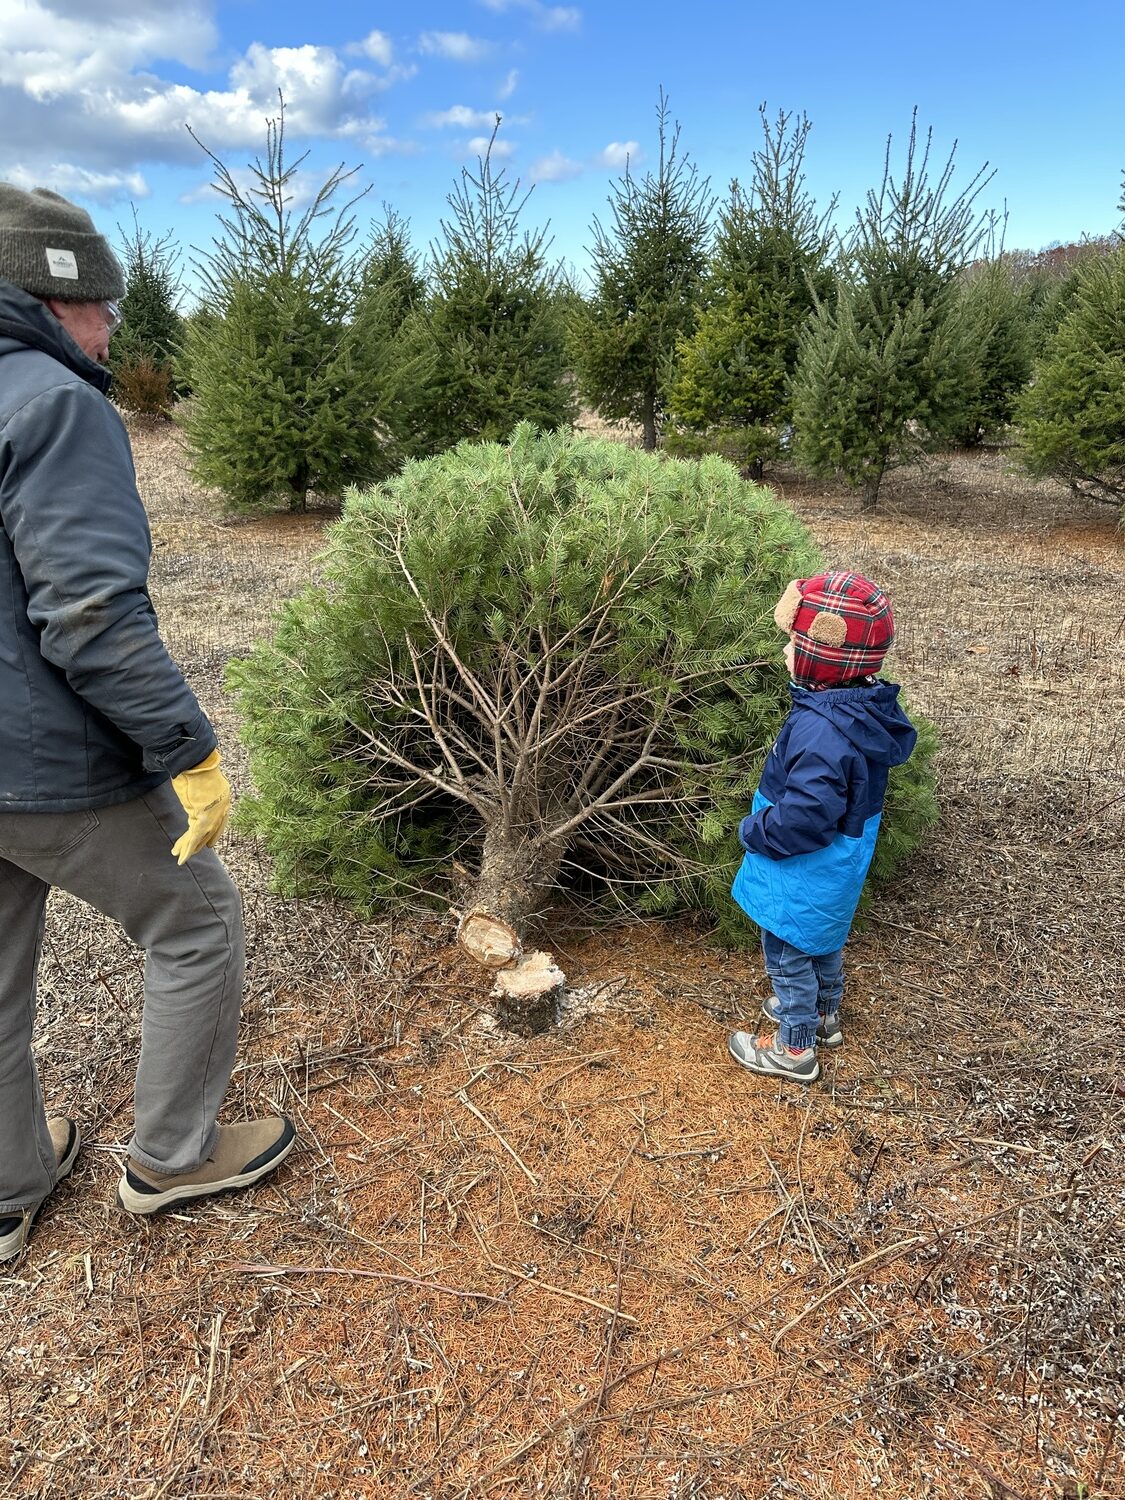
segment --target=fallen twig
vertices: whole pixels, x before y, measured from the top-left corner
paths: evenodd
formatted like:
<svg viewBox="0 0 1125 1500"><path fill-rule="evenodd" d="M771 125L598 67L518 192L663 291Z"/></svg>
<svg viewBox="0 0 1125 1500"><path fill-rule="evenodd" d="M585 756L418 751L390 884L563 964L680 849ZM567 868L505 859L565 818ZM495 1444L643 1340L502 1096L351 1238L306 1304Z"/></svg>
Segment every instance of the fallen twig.
<svg viewBox="0 0 1125 1500"><path fill-rule="evenodd" d="M323 1275L353 1278L377 1279L400 1284L412 1285L429 1291L494 1303L503 1303L506 1299L482 1292L453 1287L420 1278L359 1268L307 1265L286 1265L266 1263L237 1263L228 1268L234 1271L257 1276L282 1275Z"/></svg>

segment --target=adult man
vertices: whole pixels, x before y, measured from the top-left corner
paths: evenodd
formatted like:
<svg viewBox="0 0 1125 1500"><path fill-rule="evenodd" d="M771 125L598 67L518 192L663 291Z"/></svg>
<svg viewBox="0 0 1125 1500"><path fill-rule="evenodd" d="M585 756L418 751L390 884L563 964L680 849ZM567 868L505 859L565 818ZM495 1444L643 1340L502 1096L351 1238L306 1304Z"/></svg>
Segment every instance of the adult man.
<svg viewBox="0 0 1125 1500"><path fill-rule="evenodd" d="M0 1261L20 1253L38 1207L72 1166L80 1143L75 1121L45 1115L31 1048L35 984L49 887L63 887L117 920L146 954L142 1040L135 1087L135 1131L117 1195L123 1209L144 1215L198 1196L254 1183L282 1161L295 1143L292 1122L276 1117L218 1128L215 1120L233 1066L243 978L243 939L239 895L211 847L225 826L230 799L212 727L162 643L147 590L150 539L124 426L106 398L108 345L123 288L120 266L86 212L52 192L0 183Z"/></svg>

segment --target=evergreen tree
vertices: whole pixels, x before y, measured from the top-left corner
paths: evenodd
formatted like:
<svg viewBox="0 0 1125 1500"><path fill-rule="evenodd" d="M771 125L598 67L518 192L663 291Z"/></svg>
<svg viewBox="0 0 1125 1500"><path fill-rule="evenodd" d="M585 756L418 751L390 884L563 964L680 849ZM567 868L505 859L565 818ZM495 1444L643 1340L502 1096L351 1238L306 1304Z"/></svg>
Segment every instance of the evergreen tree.
<svg viewBox="0 0 1125 1500"><path fill-rule="evenodd" d="M221 489L232 509L250 511L287 501L292 509L304 509L308 490L335 500L349 484L368 482L391 471L402 458L393 420L400 407L400 372L393 338L394 294L384 286L375 296L365 285L350 244L354 238L353 199L334 210L333 199L352 174L339 167L328 176L299 220L291 215L292 183L306 156L287 165L284 153L284 99L277 118L267 122L266 154L251 165L252 186L244 191L226 166L211 153L217 188L231 210L220 219L224 232L199 266L208 315L189 324L185 360L194 394L185 422L196 479Z"/></svg>
<svg viewBox="0 0 1125 1500"><path fill-rule="evenodd" d="M343 896L365 911L420 895L448 902L456 865L478 865L471 891L453 894L522 928L560 883L581 900L637 913L705 909L736 942L754 940L728 896L739 853L736 829L789 698L771 611L788 579L816 571L816 553L793 513L715 456L691 464L562 433L543 435L524 423L507 446L463 443L349 500L333 534L325 579L282 608L275 637L232 666L258 796L242 803L243 824L267 841L283 888ZM904 782L896 775L888 858L912 848L933 816L929 736Z"/></svg>
<svg viewBox="0 0 1125 1500"><path fill-rule="evenodd" d="M668 405L678 429L667 436L670 452L684 446L682 428L706 435L703 442L750 468L753 476L760 479L763 463L779 454L783 431L791 421L790 383L797 364L799 336L817 297L827 295L830 283L827 267L830 241L826 225L836 201L820 217L804 186L803 159L810 124L804 116L791 125L791 116L781 111L772 123L763 106L760 111L764 142L753 158L753 182L747 194L735 180L722 210L708 279L707 302L693 334L677 345L677 374Z"/></svg>
<svg viewBox="0 0 1125 1500"><path fill-rule="evenodd" d="M638 182L627 169L610 196L612 223L607 231L596 218L593 225L594 293L573 326L572 351L583 397L606 419L639 422L646 451L654 450L666 408L677 342L692 333L705 270L710 216L714 201L707 181L698 179L696 168L679 150L680 127L677 123L669 140L667 99L661 90L657 111L659 154L657 169Z"/></svg>
<svg viewBox="0 0 1125 1500"><path fill-rule="evenodd" d="M410 243L409 226L393 207L383 204L385 217L382 223L376 226L370 243L363 257L361 277L361 293L365 296L377 294L387 287L391 288L386 308L388 319L400 326L412 311L424 303L426 292L425 281L419 269L418 259Z"/></svg>
<svg viewBox="0 0 1125 1500"><path fill-rule="evenodd" d="M466 438L487 442L506 438L520 421L527 420L550 430L571 422L574 400L565 378L565 331L556 292L556 276L546 263L546 231L520 232L520 217L528 198L492 160L496 129L475 173L465 168L448 200L452 216L441 221L441 239L431 249L431 295L425 303L415 303L404 330L404 347L420 375L415 410L416 452L436 453Z"/></svg>
<svg viewBox="0 0 1125 1500"><path fill-rule="evenodd" d="M935 183L929 178L930 131L919 158L915 113L901 179L892 178L888 138L881 189L869 193L839 267L835 300L822 300L803 333L793 396L798 457L813 474L839 473L863 493L864 509L874 509L886 469L913 461L934 446L950 439L963 410L963 393L975 362L971 328L957 296L956 281L988 227L988 218L974 211L975 200L985 181L983 167L960 194L950 199L955 147Z"/></svg>
<svg viewBox="0 0 1125 1500"><path fill-rule="evenodd" d="M1030 380L1033 355L1033 326L1029 288L1018 283L1008 260L1002 255L970 267L959 284L960 316L964 319L975 354L963 390L963 407L954 435L962 446L974 446L1010 425L1018 396Z"/></svg>
<svg viewBox="0 0 1125 1500"><path fill-rule="evenodd" d="M121 302L122 324L110 343L110 367L115 378L114 397L131 409L169 416L175 393L175 372L184 337L184 323L178 311L181 289L177 266L178 254L169 234L158 239L140 227L135 212L131 234L121 230L126 289Z"/></svg>
<svg viewBox="0 0 1125 1500"><path fill-rule="evenodd" d="M1125 507L1125 244L1110 252L1085 258L1075 274L1072 304L1036 368L1036 378L1020 400L1018 411L1025 460L1032 474L1057 476L1091 497Z"/></svg>

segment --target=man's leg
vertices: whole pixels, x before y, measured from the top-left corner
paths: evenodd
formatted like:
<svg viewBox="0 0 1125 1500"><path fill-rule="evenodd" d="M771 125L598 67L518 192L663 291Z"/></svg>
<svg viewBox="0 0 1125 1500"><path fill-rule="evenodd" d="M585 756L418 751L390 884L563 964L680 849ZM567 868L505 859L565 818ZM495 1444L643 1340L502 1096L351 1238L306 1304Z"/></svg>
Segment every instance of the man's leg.
<svg viewBox="0 0 1125 1500"><path fill-rule="evenodd" d="M56 1156L47 1125L31 1043L35 1010L35 983L42 941L48 885L0 857L0 1093L0 1218L34 1208L54 1189L57 1173Z"/></svg>
<svg viewBox="0 0 1125 1500"><path fill-rule="evenodd" d="M129 1153L141 1165L163 1175L192 1171L207 1158L215 1142L215 1121L234 1063L244 970L243 937L239 894L214 852L206 848L181 867L171 855L171 844L187 826L182 807L168 783L139 798L89 813L3 815L6 828L19 819L19 850L12 834L0 838L0 848L25 871L74 894L120 923L131 939L146 952L142 1042L136 1082L135 1129ZM64 819L86 830L63 848L56 829Z"/></svg>

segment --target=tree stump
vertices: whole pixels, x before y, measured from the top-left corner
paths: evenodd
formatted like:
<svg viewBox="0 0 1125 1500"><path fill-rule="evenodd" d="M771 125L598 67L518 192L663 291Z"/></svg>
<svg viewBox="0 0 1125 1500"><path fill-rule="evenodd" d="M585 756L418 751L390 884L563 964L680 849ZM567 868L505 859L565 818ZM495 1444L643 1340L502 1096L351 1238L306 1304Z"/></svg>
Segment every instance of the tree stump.
<svg viewBox="0 0 1125 1500"><path fill-rule="evenodd" d="M557 1022L566 979L550 954L539 950L520 956L514 964L499 971L491 992L496 1020L499 1025L523 1037L539 1035Z"/></svg>

